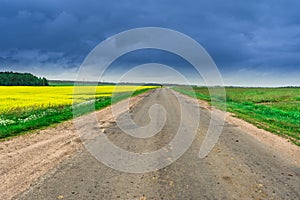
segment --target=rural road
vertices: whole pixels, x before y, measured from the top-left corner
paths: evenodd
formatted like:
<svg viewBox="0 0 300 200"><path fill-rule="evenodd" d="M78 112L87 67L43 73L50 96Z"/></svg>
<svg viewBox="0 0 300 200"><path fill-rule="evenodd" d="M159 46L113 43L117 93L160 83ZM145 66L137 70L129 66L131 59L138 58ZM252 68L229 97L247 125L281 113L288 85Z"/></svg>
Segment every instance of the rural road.
<svg viewBox="0 0 300 200"><path fill-rule="evenodd" d="M96 160L87 150L83 149L61 163L53 170L42 177L26 191L19 195L16 199L92 199L148 199L259 199L300 199L300 170L299 165L240 129L237 124L225 123L222 134L210 154L205 159L199 159L199 151L209 125L210 113L209 109L200 108L200 121L196 137L192 144L184 154L170 165L159 170L147 173L127 173L118 171L107 166ZM147 112L152 105L159 104L163 106L166 112L167 119L165 124L159 133L152 137L143 139L130 136L123 133L116 123L111 122L105 129L105 135L115 144L123 149L133 152L149 152L163 148L167 144L175 137L181 118L181 111L174 93L169 89L163 88L154 90L129 111L133 121L140 126L144 126L151 122ZM161 114L154 115L153 122L159 124L163 120ZM185 105L193 101L186 96ZM122 124L122 113L118 119ZM190 112L191 120L194 112ZM186 119L186 127L190 127ZM183 107L182 109L191 109Z"/></svg>

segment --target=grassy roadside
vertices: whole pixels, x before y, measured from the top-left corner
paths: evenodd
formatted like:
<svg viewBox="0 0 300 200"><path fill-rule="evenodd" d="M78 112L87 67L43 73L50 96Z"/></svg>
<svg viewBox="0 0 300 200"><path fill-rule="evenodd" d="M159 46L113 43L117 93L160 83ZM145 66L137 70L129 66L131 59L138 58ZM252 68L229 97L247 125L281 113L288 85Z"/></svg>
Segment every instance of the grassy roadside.
<svg viewBox="0 0 300 200"><path fill-rule="evenodd" d="M42 128L58 123L74 118L74 114L72 106L59 106L36 110L29 110L25 111L19 110L3 114L0 117L6 120L6 122L2 122L0 129L0 139L2 139L26 133L29 131ZM145 92L152 90L148 88L146 89L137 90L133 93L129 92L124 92L114 96L115 97L100 97L95 100L94 104L81 104L76 108L76 112L75 117L92 112L92 111L101 109L106 107L112 104L132 96L136 96Z"/></svg>
<svg viewBox="0 0 300 200"><path fill-rule="evenodd" d="M281 136L287 138L296 145L300 146L300 88L226 88L226 110L235 114L235 116L244 120L256 126ZM211 100L208 89L204 87L194 87L193 90L183 87L175 87L174 90L189 96L194 97L210 102ZM216 108L223 109L216 104Z"/></svg>

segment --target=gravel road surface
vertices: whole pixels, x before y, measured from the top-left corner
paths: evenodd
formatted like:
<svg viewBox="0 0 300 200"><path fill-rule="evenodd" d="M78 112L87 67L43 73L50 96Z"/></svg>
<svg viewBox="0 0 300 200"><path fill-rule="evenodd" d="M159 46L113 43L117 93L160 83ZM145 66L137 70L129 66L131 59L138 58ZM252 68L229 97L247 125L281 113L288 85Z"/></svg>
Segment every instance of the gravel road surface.
<svg viewBox="0 0 300 200"><path fill-rule="evenodd" d="M200 107L200 121L196 136L192 144L184 154L170 165L159 170L147 173L125 173L108 167L97 160L85 149L79 151L42 177L26 191L15 198L18 199L105 199L144 199L264 199L300 199L300 169L298 164L288 157L284 156L241 129L237 124L225 123L220 138L208 156L203 159L199 159L199 150L207 132L211 116L209 109ZM103 129L105 134L114 144L127 151L140 153L154 151L163 148L174 138L179 127L182 114L176 95L169 88L155 89L129 111L134 122L141 126L145 126L151 121L158 124L164 119L161 113L154 114L151 120L148 114L149 108L153 105L158 104L164 107L166 114L166 121L159 133L152 137L143 139L130 136L124 133L114 121L107 122ZM191 109L188 105L194 101L187 97L181 97L186 99L182 109ZM190 112L189 119L193 119L193 112ZM117 119L121 123L123 114ZM190 127L186 119L186 127ZM174 159L172 156L165 159ZM172 147L167 151L172 152Z"/></svg>

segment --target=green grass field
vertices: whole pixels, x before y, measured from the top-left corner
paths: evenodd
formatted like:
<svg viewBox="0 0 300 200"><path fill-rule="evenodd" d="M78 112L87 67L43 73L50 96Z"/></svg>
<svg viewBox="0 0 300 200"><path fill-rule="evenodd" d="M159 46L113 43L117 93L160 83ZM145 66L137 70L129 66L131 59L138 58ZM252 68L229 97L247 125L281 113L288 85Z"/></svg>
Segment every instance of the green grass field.
<svg viewBox="0 0 300 200"><path fill-rule="evenodd" d="M259 127L286 138L300 147L300 88L242 88L226 87L226 110L233 113L238 117L243 119ZM172 88L173 89L189 96L195 96L200 99L211 102L211 98L207 87L193 87L194 93L191 88L179 87ZM220 108L217 103L215 106Z"/></svg>

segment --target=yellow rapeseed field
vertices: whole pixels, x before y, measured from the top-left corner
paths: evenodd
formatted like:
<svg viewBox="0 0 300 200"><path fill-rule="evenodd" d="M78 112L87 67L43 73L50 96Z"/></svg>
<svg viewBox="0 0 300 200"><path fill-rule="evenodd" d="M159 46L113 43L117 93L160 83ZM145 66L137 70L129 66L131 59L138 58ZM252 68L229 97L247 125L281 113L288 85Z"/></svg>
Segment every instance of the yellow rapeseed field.
<svg viewBox="0 0 300 200"><path fill-rule="evenodd" d="M82 102L95 97L110 96L115 93L135 91L135 90L140 89L148 88L154 86L88 86L43 86L39 87L35 86L0 86L0 114L9 112L13 110L19 110L34 109L45 108L55 106L68 105L72 105L73 101L74 96L77 102Z"/></svg>

